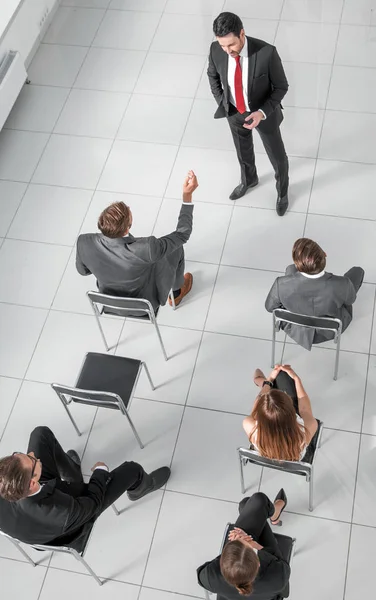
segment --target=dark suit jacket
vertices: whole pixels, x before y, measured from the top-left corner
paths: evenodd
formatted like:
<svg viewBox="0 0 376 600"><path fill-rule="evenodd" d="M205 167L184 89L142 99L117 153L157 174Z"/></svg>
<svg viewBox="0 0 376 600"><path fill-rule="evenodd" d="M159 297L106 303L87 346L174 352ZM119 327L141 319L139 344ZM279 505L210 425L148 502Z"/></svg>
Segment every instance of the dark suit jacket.
<svg viewBox="0 0 376 600"><path fill-rule="evenodd" d="M284 308L292 312L312 316L341 318L343 325L343 331L347 328L352 319L352 313L351 306L356 298L356 292L353 284L347 276L337 276L327 272L321 277L316 279L308 278L301 274L293 264L286 268L285 276L278 277L273 284L265 303L266 310L270 312L277 308ZM310 350L313 343L320 343L333 338L332 332L318 331L297 326L286 324L283 329L289 336L306 349Z"/></svg>
<svg viewBox="0 0 376 600"><path fill-rule="evenodd" d="M46 482L38 494L15 502L9 502L0 497L0 529L4 532L21 541L31 544L52 544L56 539L78 531L86 523L90 521L98 515L101 509L107 485L111 477L109 473L102 469L95 469L89 483L83 488L87 490L85 495L75 495L75 491L78 487L82 490L82 484L68 484L55 479ZM67 490L71 487L73 495L62 490Z"/></svg>
<svg viewBox="0 0 376 600"><path fill-rule="evenodd" d="M139 298L144 298L150 301L154 309L165 304L169 293L174 283L177 266L182 255L182 247L188 240L192 232L193 214L193 204L182 204L176 230L168 235L158 238L153 236L136 238L131 235L119 238L109 238L100 233L86 234L80 235L77 241L76 268L81 275L94 274L97 279L99 291L112 295Z"/></svg>
<svg viewBox="0 0 376 600"><path fill-rule="evenodd" d="M251 111L262 109L267 118L261 121L258 127L261 131L270 132L279 126L283 119L281 108L281 102L288 89L288 84L280 58L275 47L261 40L247 36L249 64L248 73L248 101ZM209 63L207 72L212 93L219 107L213 117L217 118L228 116L234 108L229 99L228 72L228 63L229 57L216 40L210 47Z"/></svg>
<svg viewBox="0 0 376 600"><path fill-rule="evenodd" d="M249 598L253 600L271 600L285 589L288 583L290 575L290 567L283 559L274 555L272 549L264 548L258 552L260 562L260 568L254 584L251 596L244 596L238 593L237 589L225 581L220 570L220 556L198 568L197 573L199 584L207 590L218 594L218 600L239 600L242 598Z"/></svg>

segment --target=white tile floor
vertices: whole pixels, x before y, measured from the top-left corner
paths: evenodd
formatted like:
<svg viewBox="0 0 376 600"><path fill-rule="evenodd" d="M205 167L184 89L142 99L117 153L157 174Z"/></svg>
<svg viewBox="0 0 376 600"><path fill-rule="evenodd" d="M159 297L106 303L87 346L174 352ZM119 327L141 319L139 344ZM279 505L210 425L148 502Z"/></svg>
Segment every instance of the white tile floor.
<svg viewBox="0 0 376 600"><path fill-rule="evenodd" d="M139 460L148 469L172 463L172 476L165 489L132 506L124 496L118 506L126 511L118 518L110 510L98 521L86 558L108 583L100 589L73 560L38 555L41 566L34 570L4 540L0 540L2 584L7 599L63 599L75 589L74 597L138 600L185 600L204 597L195 580L195 567L216 555L225 522L235 519L241 496L235 448L245 443L240 420L250 409L256 392L251 379L254 367L269 368L271 321L262 304L273 281L289 262L292 242L301 235L313 236L328 251L328 269L340 273L357 263L366 269L366 277L354 310L354 321L343 338L338 382L332 381L333 349L329 343L309 354L280 335L276 355L292 363L302 375L312 399L315 414L325 422L324 441L317 460L314 513L307 513L307 484L302 480L248 467L245 474L251 491L261 489L273 495L283 483L290 498L282 532L298 537L291 582L291 600L355 600L372 596L376 517L376 322L374 318L376 271L373 250L376 230L375 185L376 0L64 0L29 69L31 84L24 88L0 136L0 455L26 447L28 432L38 423L51 426L66 448L75 447L82 455L85 474L99 458L113 466L125 459ZM141 378L131 412L146 446L141 452L126 423L111 414L75 407L75 415L84 435L78 439L49 386L52 381L72 384L86 351L105 351L84 293L95 286L95 278L81 278L74 269L74 243L79 232L95 231L98 213L111 202L122 198L132 206L136 235L163 234L175 228L183 176L190 167L199 175L193 235L186 247L187 266L194 274L194 290L175 313L163 306L158 319L170 360L165 362L152 327L106 317L104 325L116 354L144 358L158 387L153 393L146 379ZM238 165L226 122L211 119L215 108L204 73L213 17L224 8L241 14L248 33L277 44L292 87L286 97L283 134L291 165L290 211L282 220L276 216L272 169L256 135L260 186L234 205L227 197L238 181Z"/></svg>

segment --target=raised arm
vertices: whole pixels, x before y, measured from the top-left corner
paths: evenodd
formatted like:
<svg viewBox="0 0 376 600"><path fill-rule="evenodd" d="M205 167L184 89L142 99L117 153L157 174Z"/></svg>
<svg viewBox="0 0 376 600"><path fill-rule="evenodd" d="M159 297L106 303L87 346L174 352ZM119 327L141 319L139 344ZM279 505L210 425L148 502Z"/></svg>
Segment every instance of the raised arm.
<svg viewBox="0 0 376 600"><path fill-rule="evenodd" d="M166 255L170 254L179 248L189 240L192 231L193 219L193 213L192 194L198 186L197 178L193 171L189 171L183 185L183 203L181 207L176 230L168 235L158 238L152 236L149 240L149 258L150 262L156 262L161 259Z"/></svg>
<svg viewBox="0 0 376 600"><path fill-rule="evenodd" d="M280 368L288 374L294 381L296 389L298 401L298 405L299 413L304 422L304 427L308 430L309 434L309 439L306 441L310 441L317 429L317 421L313 414L310 399L306 391L300 378L292 368L290 365L281 365Z"/></svg>
<svg viewBox="0 0 376 600"><path fill-rule="evenodd" d="M267 118L281 102L288 90L288 84L281 60L275 47L272 53L269 65L269 76L273 89L271 94L265 102L259 109L263 111Z"/></svg>

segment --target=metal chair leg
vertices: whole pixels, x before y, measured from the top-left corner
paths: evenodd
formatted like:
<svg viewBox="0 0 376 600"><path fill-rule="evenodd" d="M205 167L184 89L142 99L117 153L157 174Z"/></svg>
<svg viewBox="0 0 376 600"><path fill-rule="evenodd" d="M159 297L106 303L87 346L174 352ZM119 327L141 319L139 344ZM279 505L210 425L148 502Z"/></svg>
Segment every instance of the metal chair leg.
<svg viewBox="0 0 376 600"><path fill-rule="evenodd" d="M80 436L82 435L76 424L76 423L71 414L64 399L61 398L60 395L59 396L64 407L75 429L79 437Z"/></svg>
<svg viewBox="0 0 376 600"><path fill-rule="evenodd" d="M124 414L125 414L127 418L132 429L133 433L136 438L141 449L144 449L144 446L131 419L127 410L126 410Z"/></svg>
<svg viewBox="0 0 376 600"><path fill-rule="evenodd" d="M152 390L155 390L155 387L146 364L143 362L142 364L144 368L148 379Z"/></svg>
<svg viewBox="0 0 376 600"><path fill-rule="evenodd" d="M313 469L311 469L311 471L309 481L309 511L312 512L313 510Z"/></svg>
<svg viewBox="0 0 376 600"><path fill-rule="evenodd" d="M275 364L275 355L276 335L276 327L274 315L273 316L273 325L272 344L272 352L271 363L271 367L274 368Z"/></svg>
<svg viewBox="0 0 376 600"><path fill-rule="evenodd" d="M19 543L9 537L8 536L9 541L13 544L26 559L33 567L36 567L37 565L31 558L27 553L21 546Z"/></svg>
<svg viewBox="0 0 376 600"><path fill-rule="evenodd" d="M164 357L167 362L168 358L165 348L160 332L155 316L152 320L153 323L155 327L157 334L162 350Z"/></svg>
<svg viewBox="0 0 376 600"><path fill-rule="evenodd" d="M240 472L241 488L241 493L244 494L245 492L244 475L242 458L240 454L238 455L239 457Z"/></svg>
<svg viewBox="0 0 376 600"><path fill-rule="evenodd" d="M333 379L336 380L337 380L339 364L340 343L341 339L341 335L339 333L336 346L337 346L336 350L335 365L334 371L334 375Z"/></svg>
<svg viewBox="0 0 376 600"><path fill-rule="evenodd" d="M89 298L90 303L92 307L100 332L106 349L109 352L110 348L105 337L104 331L101 324L100 319L100 315L97 306L93 304Z"/></svg>
<svg viewBox="0 0 376 600"><path fill-rule="evenodd" d="M169 293L169 296L171 299L172 306L173 310L176 310L175 300L173 290L171 289Z"/></svg>
<svg viewBox="0 0 376 600"><path fill-rule="evenodd" d="M90 574L96 581L100 586L104 584L103 583L92 569L85 560L78 552L71 548L71 552L76 559L82 563Z"/></svg>
<svg viewBox="0 0 376 600"><path fill-rule="evenodd" d="M119 516L120 514L120 513L116 507L115 504L112 504L111 506L113 510L114 511L116 516Z"/></svg>

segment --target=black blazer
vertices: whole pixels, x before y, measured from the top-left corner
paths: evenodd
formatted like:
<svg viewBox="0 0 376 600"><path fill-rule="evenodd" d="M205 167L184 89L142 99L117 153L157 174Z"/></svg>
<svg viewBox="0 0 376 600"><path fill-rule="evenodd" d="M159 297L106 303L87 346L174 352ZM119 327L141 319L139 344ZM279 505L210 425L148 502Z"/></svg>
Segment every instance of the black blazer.
<svg viewBox="0 0 376 600"><path fill-rule="evenodd" d="M86 523L90 521L98 515L101 509L107 485L111 477L109 472L102 469L95 469L88 485L82 484L69 484L56 479L52 479L45 483L38 494L15 502L9 502L0 497L0 529L5 533L21 541L31 544L52 544L58 538L76 532ZM81 494L85 489L85 495L77 495L78 488Z"/></svg>
<svg viewBox="0 0 376 600"><path fill-rule="evenodd" d="M266 133L272 131L279 126L283 119L281 102L288 89L288 84L281 60L275 47L261 40L247 36L249 64L248 73L248 101L251 111L262 109L267 118L261 121L258 127ZM218 105L214 118L220 118L228 116L234 109L229 100L228 71L228 54L224 52L216 40L211 45L207 72L212 93Z"/></svg>
<svg viewBox="0 0 376 600"><path fill-rule="evenodd" d="M264 548L257 553L260 561L260 568L253 586L253 590L250 596L246 596L239 594L235 587L232 586L225 581L220 570L220 556L211 561L206 563L197 569L198 583L207 590L218 594L217 600L238 600L246 598L254 600L271 600L278 594L284 592L288 583L290 575L290 568L287 562L278 556L274 555L272 548Z"/></svg>

